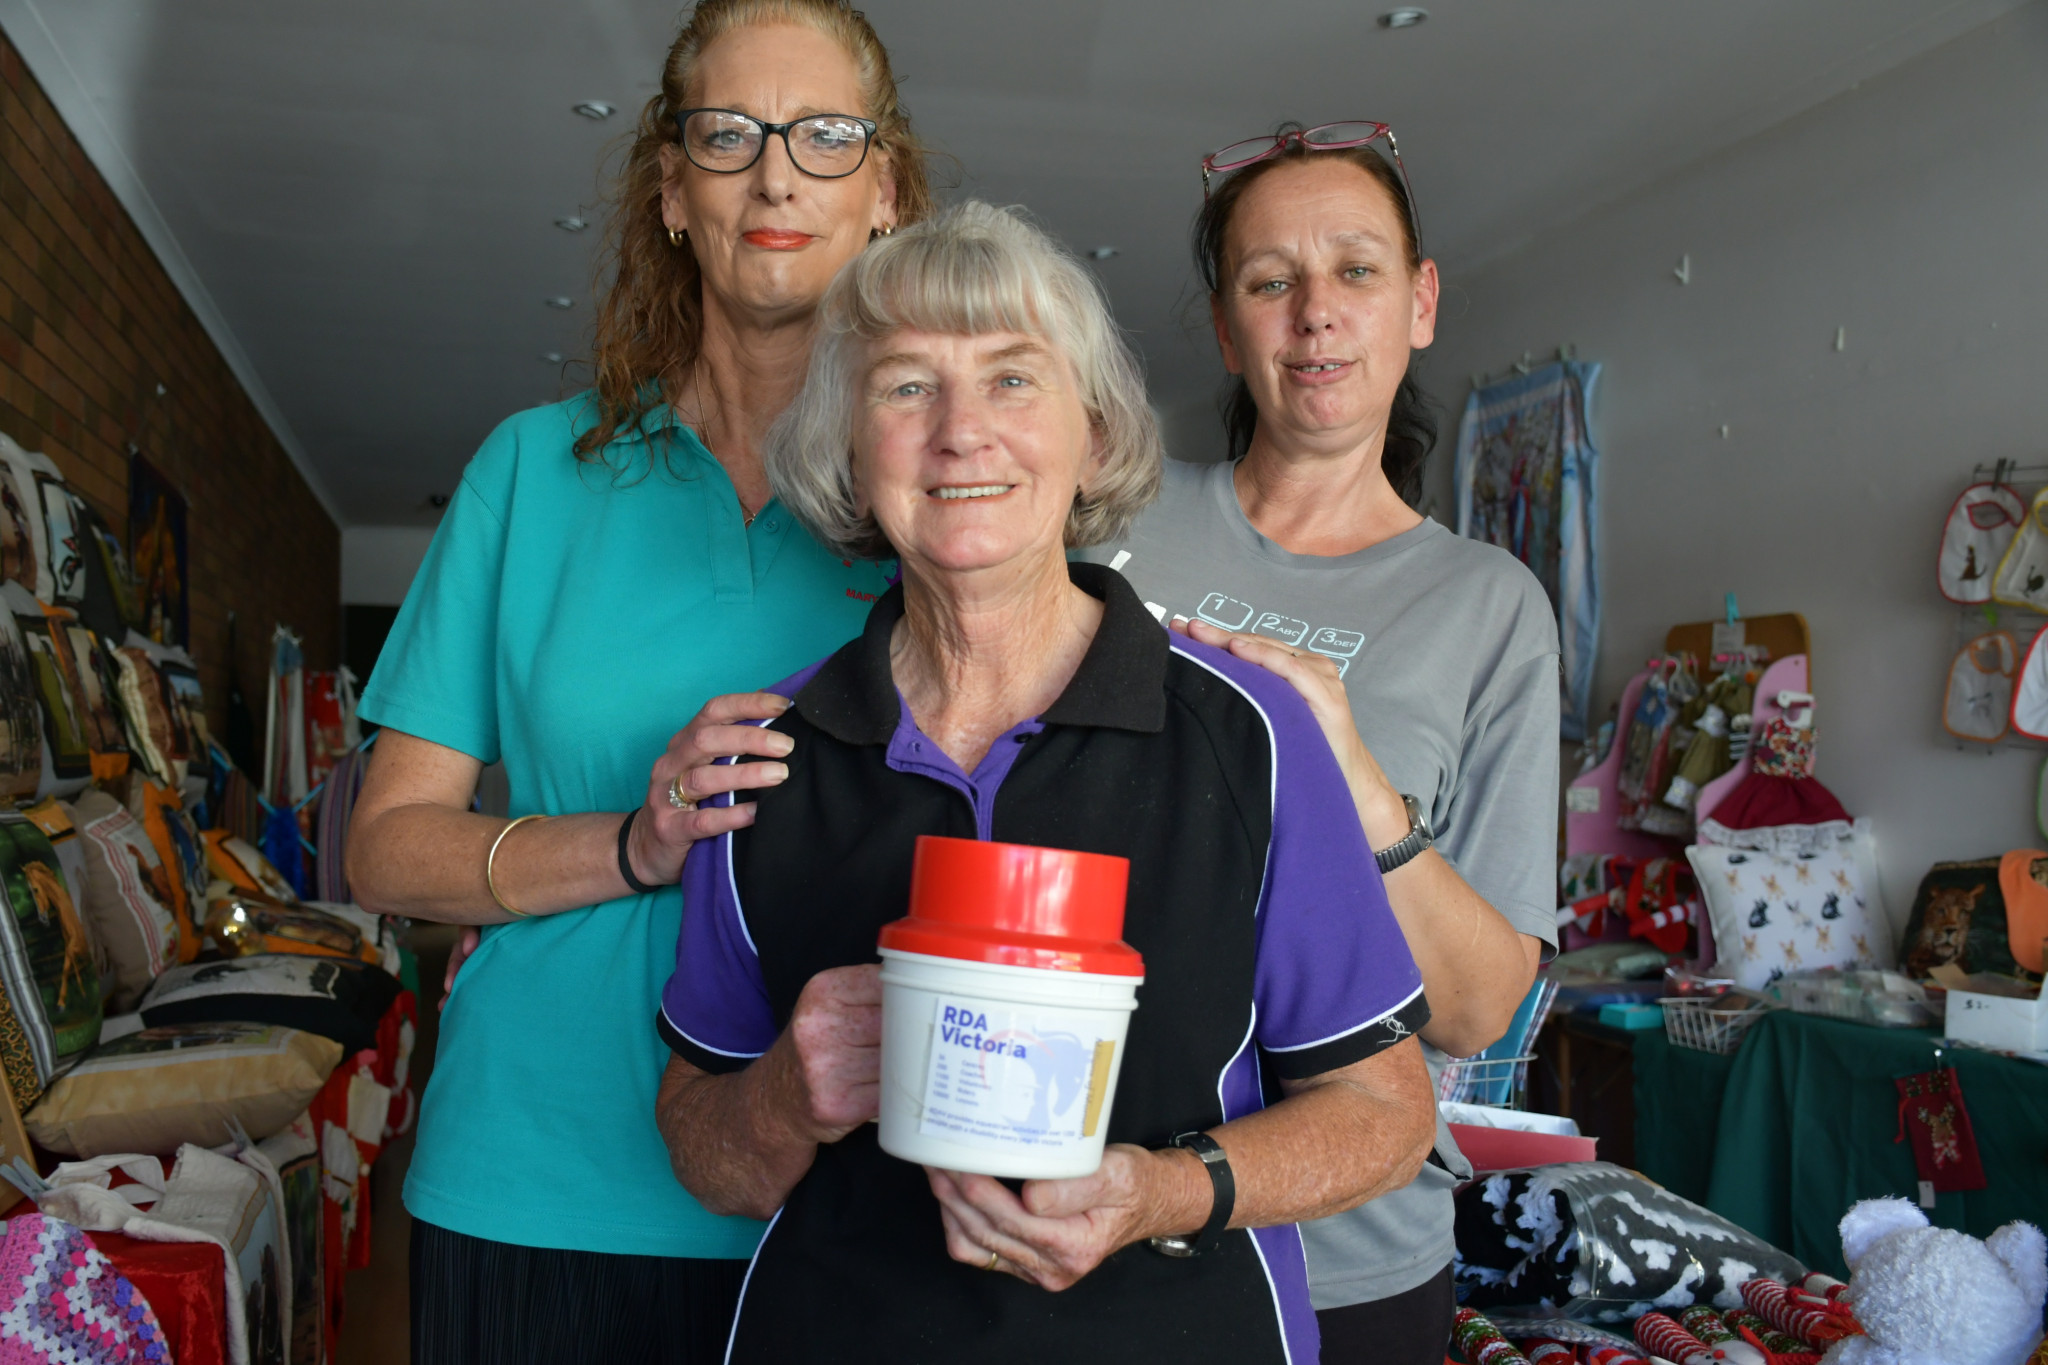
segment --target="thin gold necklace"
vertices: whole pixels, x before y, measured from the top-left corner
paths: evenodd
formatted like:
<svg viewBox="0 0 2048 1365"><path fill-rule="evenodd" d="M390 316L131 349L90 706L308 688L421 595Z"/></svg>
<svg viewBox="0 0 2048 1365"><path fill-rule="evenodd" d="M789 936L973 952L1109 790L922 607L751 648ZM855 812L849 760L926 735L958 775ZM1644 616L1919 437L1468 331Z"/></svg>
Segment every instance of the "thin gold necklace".
<svg viewBox="0 0 2048 1365"><path fill-rule="evenodd" d="M707 411L703 400L700 364L692 369L693 389L697 404L697 414L700 440L709 451ZM743 519L743 529L749 529L759 514L759 509L749 510L735 488L735 497L740 503Z"/></svg>

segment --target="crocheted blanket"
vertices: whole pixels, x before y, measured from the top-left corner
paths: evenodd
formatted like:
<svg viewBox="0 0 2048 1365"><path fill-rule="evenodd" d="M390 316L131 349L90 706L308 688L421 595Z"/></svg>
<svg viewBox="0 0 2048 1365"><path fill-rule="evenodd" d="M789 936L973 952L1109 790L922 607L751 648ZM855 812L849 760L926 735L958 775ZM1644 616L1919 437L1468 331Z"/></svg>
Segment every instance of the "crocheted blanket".
<svg viewBox="0 0 2048 1365"><path fill-rule="evenodd" d="M0 1365L173 1365L164 1334L148 1302L78 1227L38 1214L26 1214L8 1221L0 1245Z"/></svg>

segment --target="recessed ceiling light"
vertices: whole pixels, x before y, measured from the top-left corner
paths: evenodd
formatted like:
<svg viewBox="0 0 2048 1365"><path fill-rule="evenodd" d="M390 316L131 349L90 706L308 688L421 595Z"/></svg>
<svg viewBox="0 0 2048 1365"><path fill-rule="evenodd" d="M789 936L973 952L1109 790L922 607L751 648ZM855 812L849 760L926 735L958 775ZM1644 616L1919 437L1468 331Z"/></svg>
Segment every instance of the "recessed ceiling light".
<svg viewBox="0 0 2048 1365"><path fill-rule="evenodd" d="M612 104L601 101L583 101L572 106L572 112L593 121L602 121L612 116L616 111Z"/></svg>
<svg viewBox="0 0 2048 1365"><path fill-rule="evenodd" d="M1102 261L1115 258L1121 253L1118 247L1104 245L1090 249L1087 254L1093 260Z"/></svg>
<svg viewBox="0 0 2048 1365"><path fill-rule="evenodd" d="M548 351L540 354L538 359L544 363L559 364L564 360L563 354L557 351Z"/></svg>
<svg viewBox="0 0 2048 1365"><path fill-rule="evenodd" d="M559 310L567 310L573 307L574 300L567 296L552 296L544 300L546 306Z"/></svg>
<svg viewBox="0 0 2048 1365"><path fill-rule="evenodd" d="M588 220L575 215L555 219L553 224L562 230L573 233L585 230L590 226Z"/></svg>
<svg viewBox="0 0 2048 1365"><path fill-rule="evenodd" d="M1419 25L1429 17L1427 10L1417 7L1405 7L1392 10L1379 16L1377 21L1380 27L1390 29L1399 29Z"/></svg>

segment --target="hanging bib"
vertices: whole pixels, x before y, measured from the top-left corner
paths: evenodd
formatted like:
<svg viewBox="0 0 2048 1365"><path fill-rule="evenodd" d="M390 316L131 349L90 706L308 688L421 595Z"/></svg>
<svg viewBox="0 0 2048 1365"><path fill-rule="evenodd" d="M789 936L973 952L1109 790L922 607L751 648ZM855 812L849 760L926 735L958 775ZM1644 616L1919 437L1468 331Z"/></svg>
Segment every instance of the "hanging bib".
<svg viewBox="0 0 2048 1365"><path fill-rule="evenodd" d="M1991 596L1996 601L2037 611L2048 611L2048 487L2035 496L2033 504L2000 559L1992 580Z"/></svg>
<svg viewBox="0 0 2048 1365"><path fill-rule="evenodd" d="M1952 602L1971 604L1991 600L1992 577L2026 514L2025 504L2013 489L2000 483L1977 483L1966 488L1955 500L1945 522L1937 567L1939 589Z"/></svg>
<svg viewBox="0 0 2048 1365"><path fill-rule="evenodd" d="M2010 632L1996 631L1973 639L1956 654L1949 672L1944 713L1944 727L1957 738L1994 743L2005 735L2010 724L2018 662L2018 644Z"/></svg>
<svg viewBox="0 0 2048 1365"><path fill-rule="evenodd" d="M2044 648L2044 640L2048 640L2048 627L2044 627L2029 644L2014 689L2011 716L2012 729L2025 737L2048 741L2048 648Z"/></svg>

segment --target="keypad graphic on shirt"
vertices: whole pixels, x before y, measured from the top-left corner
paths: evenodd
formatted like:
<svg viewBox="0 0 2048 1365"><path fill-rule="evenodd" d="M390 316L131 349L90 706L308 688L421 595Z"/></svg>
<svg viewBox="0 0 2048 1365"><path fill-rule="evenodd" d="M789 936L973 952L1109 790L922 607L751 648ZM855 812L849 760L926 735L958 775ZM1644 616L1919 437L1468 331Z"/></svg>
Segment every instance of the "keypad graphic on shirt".
<svg viewBox="0 0 2048 1365"><path fill-rule="evenodd" d="M1195 614L1201 619L1230 631L1245 631L1320 653L1335 660L1342 678L1363 645L1363 633L1330 627L1312 628L1309 623L1277 612L1260 612L1248 603L1221 593L1211 592L1202 601Z"/></svg>

